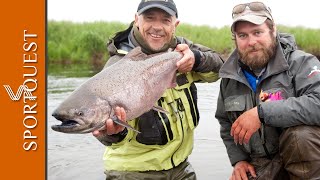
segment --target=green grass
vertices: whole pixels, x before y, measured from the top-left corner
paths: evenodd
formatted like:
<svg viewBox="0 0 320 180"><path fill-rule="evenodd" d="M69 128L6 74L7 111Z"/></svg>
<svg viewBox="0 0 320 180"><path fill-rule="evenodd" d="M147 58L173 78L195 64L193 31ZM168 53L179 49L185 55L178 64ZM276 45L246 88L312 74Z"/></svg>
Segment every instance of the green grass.
<svg viewBox="0 0 320 180"><path fill-rule="evenodd" d="M65 21L48 21L48 34L47 38L48 50L48 56L49 64L72 64L76 63L81 64L88 64L94 66L100 66L105 63L105 62L108 57L106 50L106 43L111 36L117 31L124 29L128 25L124 24L115 22L110 23L104 22L82 23L76 23Z"/></svg>
<svg viewBox="0 0 320 180"><path fill-rule="evenodd" d="M48 48L48 59L49 65L58 64L84 64L100 70L108 59L108 55L106 49L106 44L109 38L119 31L127 28L128 24L117 22L101 22L81 23L77 23L65 21L49 21L48 24L47 42ZM213 49L225 57L233 50L234 46L229 25L221 28L215 28L207 26L195 26L187 24L181 24L177 29L176 35L182 36L196 43L202 44ZM305 51L320 57L320 29L313 29L301 27L288 27L279 25L277 29L281 32L286 32L294 35L299 48Z"/></svg>
<svg viewBox="0 0 320 180"><path fill-rule="evenodd" d="M206 46L209 47L222 54L229 54L232 50L234 48L234 44L232 40L231 32L229 27L218 28L214 28L207 26L194 26L187 24L181 24L177 29L176 35L184 37L191 40L195 43L198 43Z"/></svg>
<svg viewBox="0 0 320 180"><path fill-rule="evenodd" d="M294 35L295 37L295 39L299 49L305 50L307 52L315 55L318 57L320 57L320 29L313 29L302 27L297 27L291 28L283 26L279 26L278 29L282 32L286 32Z"/></svg>

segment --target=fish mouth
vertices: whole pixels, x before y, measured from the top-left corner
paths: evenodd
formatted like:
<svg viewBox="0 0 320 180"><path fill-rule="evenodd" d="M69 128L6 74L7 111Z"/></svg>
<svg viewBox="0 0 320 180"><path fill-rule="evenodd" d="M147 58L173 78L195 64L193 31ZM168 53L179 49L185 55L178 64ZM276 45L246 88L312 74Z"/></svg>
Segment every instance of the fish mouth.
<svg viewBox="0 0 320 180"><path fill-rule="evenodd" d="M80 123L75 120L67 120L57 119L63 122L59 125L52 125L51 128L56 131L60 132L71 133L73 132L76 133L82 129Z"/></svg>
<svg viewBox="0 0 320 180"><path fill-rule="evenodd" d="M73 120L69 120L62 122L63 123L59 126L75 126L79 124L77 121Z"/></svg>
<svg viewBox="0 0 320 180"><path fill-rule="evenodd" d="M71 128L76 127L80 125L77 121L73 120L67 120L65 121L64 121L60 124L62 125L55 125L51 126L54 127L57 128L55 127L66 128Z"/></svg>
<svg viewBox="0 0 320 180"><path fill-rule="evenodd" d="M56 119L62 122L60 125L53 125L51 126L52 130L59 132L75 134L80 134L93 132L94 130L99 129L103 127L105 122L104 121L100 123L96 124L87 124L82 121L81 122L78 120L66 119L59 117L54 116Z"/></svg>
<svg viewBox="0 0 320 180"><path fill-rule="evenodd" d="M55 114L57 113L53 113L53 115L57 120L61 121L61 124L59 125L52 125L51 127L54 131L68 133L87 133L83 131L86 129L88 129L84 123L80 123L79 121L72 119L67 118L61 115Z"/></svg>
<svg viewBox="0 0 320 180"><path fill-rule="evenodd" d="M68 121L64 121L62 124L58 125L53 125L51 126L52 130L59 132L74 134L80 134L93 132L95 129L99 129L96 127L92 127L89 125L82 125L77 122L78 121L70 120L66 120Z"/></svg>

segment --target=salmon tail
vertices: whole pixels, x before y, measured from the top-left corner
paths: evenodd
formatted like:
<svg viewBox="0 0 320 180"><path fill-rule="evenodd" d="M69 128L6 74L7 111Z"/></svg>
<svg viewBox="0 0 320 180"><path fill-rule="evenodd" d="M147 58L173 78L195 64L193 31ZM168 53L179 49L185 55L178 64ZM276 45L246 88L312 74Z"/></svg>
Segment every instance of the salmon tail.
<svg viewBox="0 0 320 180"><path fill-rule="evenodd" d="M135 129L130 125L126 122L121 121L117 116L114 116L110 119L114 120L112 121L117 124L127 128L128 129L132 130L138 133L142 133L141 132Z"/></svg>

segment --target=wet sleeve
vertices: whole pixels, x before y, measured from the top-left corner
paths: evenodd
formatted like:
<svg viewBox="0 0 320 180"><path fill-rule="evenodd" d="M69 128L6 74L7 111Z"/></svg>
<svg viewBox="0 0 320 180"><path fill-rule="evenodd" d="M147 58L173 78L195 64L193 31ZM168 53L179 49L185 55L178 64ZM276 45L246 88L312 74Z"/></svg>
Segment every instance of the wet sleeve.
<svg viewBox="0 0 320 180"><path fill-rule="evenodd" d="M293 81L292 81L295 93L295 97L290 97L284 100L261 103L261 107L263 111L265 124L270 125L276 127L289 127L299 125L316 125L320 126L320 62L315 56L301 52L292 56L296 59L291 63L289 70L293 76Z"/></svg>
<svg viewBox="0 0 320 180"><path fill-rule="evenodd" d="M126 136L128 132L129 131L125 128L123 131L117 134L112 135L102 134L101 135L96 137L100 142L106 146L111 146L113 143L117 143L122 141Z"/></svg>

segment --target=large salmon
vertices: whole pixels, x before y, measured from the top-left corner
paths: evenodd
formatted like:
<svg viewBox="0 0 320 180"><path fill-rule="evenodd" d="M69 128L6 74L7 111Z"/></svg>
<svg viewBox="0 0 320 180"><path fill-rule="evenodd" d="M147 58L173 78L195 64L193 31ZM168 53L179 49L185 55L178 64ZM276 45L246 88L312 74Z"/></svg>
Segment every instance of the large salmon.
<svg viewBox="0 0 320 180"><path fill-rule="evenodd" d="M101 71L89 79L79 87L56 108L52 115L58 120L62 121L62 125L53 125L52 129L59 132L70 133L88 133L103 127L107 119L112 118L115 122L115 107L119 106L125 109L128 120L136 118L153 108L157 101L163 94L167 88L175 87L176 83L176 71L177 69L176 62L182 58L182 54L178 52L167 52L149 56L141 52L141 48L135 48L119 61Z"/></svg>

